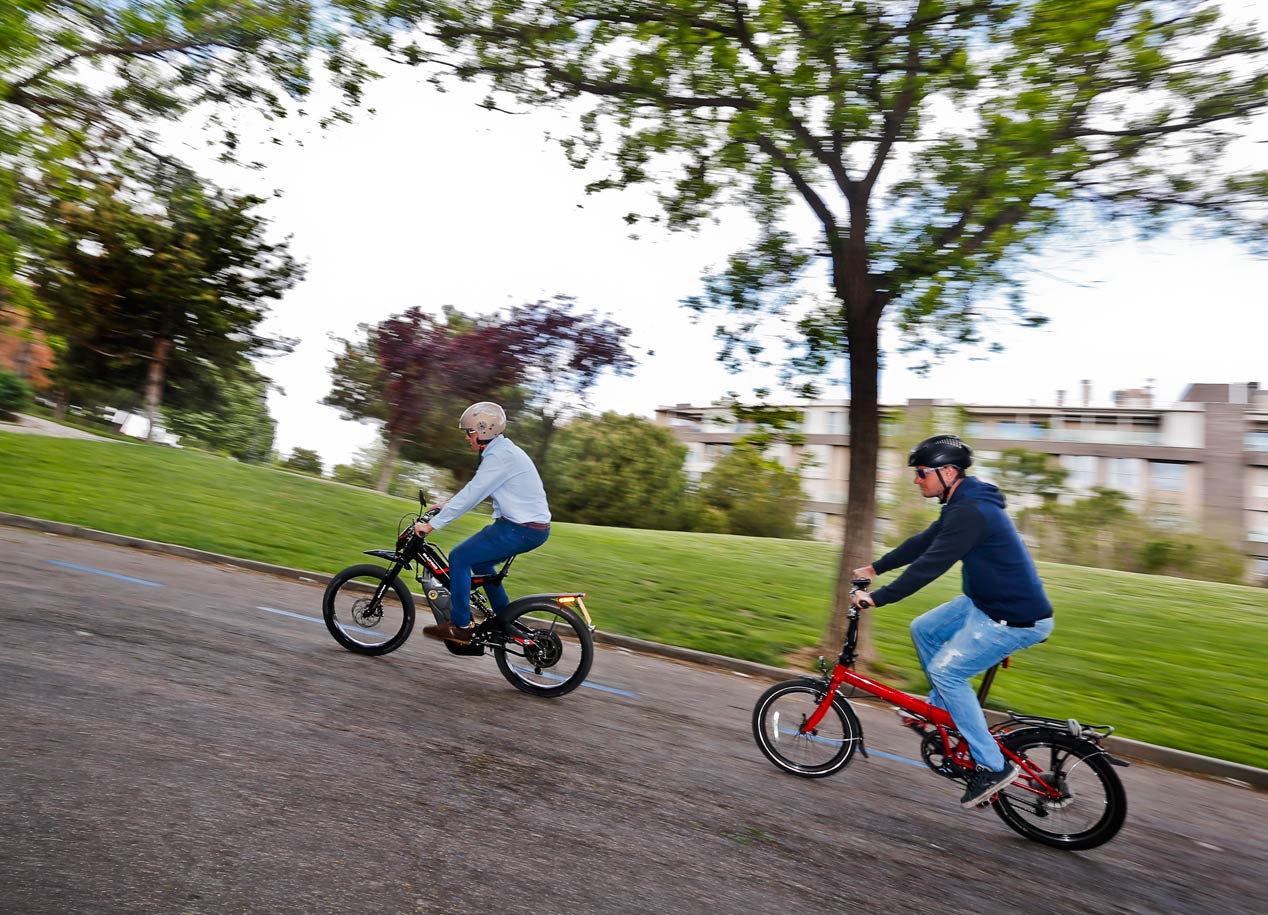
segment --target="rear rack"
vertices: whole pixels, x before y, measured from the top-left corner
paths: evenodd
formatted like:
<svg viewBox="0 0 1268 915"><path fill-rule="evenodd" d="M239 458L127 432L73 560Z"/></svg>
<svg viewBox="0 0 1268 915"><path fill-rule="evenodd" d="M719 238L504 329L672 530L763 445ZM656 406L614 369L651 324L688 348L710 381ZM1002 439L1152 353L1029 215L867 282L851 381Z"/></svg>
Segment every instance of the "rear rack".
<svg viewBox="0 0 1268 915"><path fill-rule="evenodd" d="M1068 733L1073 737L1100 742L1114 733L1114 727L1109 725L1090 725L1082 724L1073 718L1063 720L1039 716L1021 715L1009 710L1008 719L995 726L992 730L1012 731L1020 727L1039 727Z"/></svg>

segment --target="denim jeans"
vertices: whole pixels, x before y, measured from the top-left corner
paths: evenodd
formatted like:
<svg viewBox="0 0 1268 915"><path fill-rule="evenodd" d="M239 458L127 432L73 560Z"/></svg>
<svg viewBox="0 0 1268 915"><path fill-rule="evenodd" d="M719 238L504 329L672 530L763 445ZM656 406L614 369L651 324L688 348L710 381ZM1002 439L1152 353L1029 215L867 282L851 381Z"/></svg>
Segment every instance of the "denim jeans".
<svg viewBox="0 0 1268 915"><path fill-rule="evenodd" d="M989 732L987 722L970 679L1012 654L1045 640L1052 632L1054 624L1051 618L1038 621L1030 628L1010 627L987 616L966 596L960 596L917 617L911 624L912 640L932 687L928 702L949 712L958 730L968 743L976 764L997 771L1004 767L1004 757Z"/></svg>
<svg viewBox="0 0 1268 915"><path fill-rule="evenodd" d="M451 622L462 629L471 624L471 582L473 574L490 575L496 573L496 564L511 556L530 551L542 545L549 538L549 530L530 528L499 519L458 544L449 553L450 570ZM509 605L509 597L501 583L483 588L494 611L499 612Z"/></svg>

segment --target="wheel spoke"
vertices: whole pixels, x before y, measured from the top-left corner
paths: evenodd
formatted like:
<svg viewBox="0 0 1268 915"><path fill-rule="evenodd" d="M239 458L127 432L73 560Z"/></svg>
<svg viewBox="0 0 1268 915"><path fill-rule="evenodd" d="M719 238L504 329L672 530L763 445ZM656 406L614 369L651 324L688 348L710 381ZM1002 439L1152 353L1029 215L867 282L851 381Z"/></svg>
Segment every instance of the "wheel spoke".
<svg viewBox="0 0 1268 915"><path fill-rule="evenodd" d="M759 699L754 711L753 728L758 745L771 761L786 771L809 777L819 777L839 770L851 757L861 733L857 720L844 704L833 702L827 714L812 731L805 731L805 726L823 700L823 693L800 681L790 681L771 688Z"/></svg>
<svg viewBox="0 0 1268 915"><path fill-rule="evenodd" d="M381 567L365 565L353 567L342 572L331 581L323 598L323 616L332 635L345 647L361 653L378 654L399 647L412 629L413 621L412 599L400 580L385 581L388 571Z"/></svg>

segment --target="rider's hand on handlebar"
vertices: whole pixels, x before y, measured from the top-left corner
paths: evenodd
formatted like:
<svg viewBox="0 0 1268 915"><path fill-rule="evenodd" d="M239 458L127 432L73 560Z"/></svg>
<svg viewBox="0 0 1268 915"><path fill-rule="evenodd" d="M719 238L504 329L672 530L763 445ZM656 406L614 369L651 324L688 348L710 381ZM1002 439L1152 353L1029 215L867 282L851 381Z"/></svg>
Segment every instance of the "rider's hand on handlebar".
<svg viewBox="0 0 1268 915"><path fill-rule="evenodd" d="M871 580L877 577L875 569L871 564L854 570L852 573L852 579L867 579Z"/></svg>
<svg viewBox="0 0 1268 915"><path fill-rule="evenodd" d="M419 536L424 536L433 530L432 526L426 522L417 522L414 526L414 533Z"/></svg>
<svg viewBox="0 0 1268 915"><path fill-rule="evenodd" d="M863 590L855 590L851 592L851 602L852 606L862 609L866 609L875 607L875 603L869 591Z"/></svg>

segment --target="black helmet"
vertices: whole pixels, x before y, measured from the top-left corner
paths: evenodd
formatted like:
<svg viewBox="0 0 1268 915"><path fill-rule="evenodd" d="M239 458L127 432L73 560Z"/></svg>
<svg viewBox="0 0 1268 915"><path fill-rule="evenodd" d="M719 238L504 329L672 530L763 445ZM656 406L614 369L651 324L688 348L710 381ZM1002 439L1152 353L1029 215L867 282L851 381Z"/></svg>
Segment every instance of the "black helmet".
<svg viewBox="0 0 1268 915"><path fill-rule="evenodd" d="M909 453L908 466L913 467L921 466L933 468L951 465L963 471L973 464L972 449L957 436L949 434L940 434L926 439L915 446Z"/></svg>

